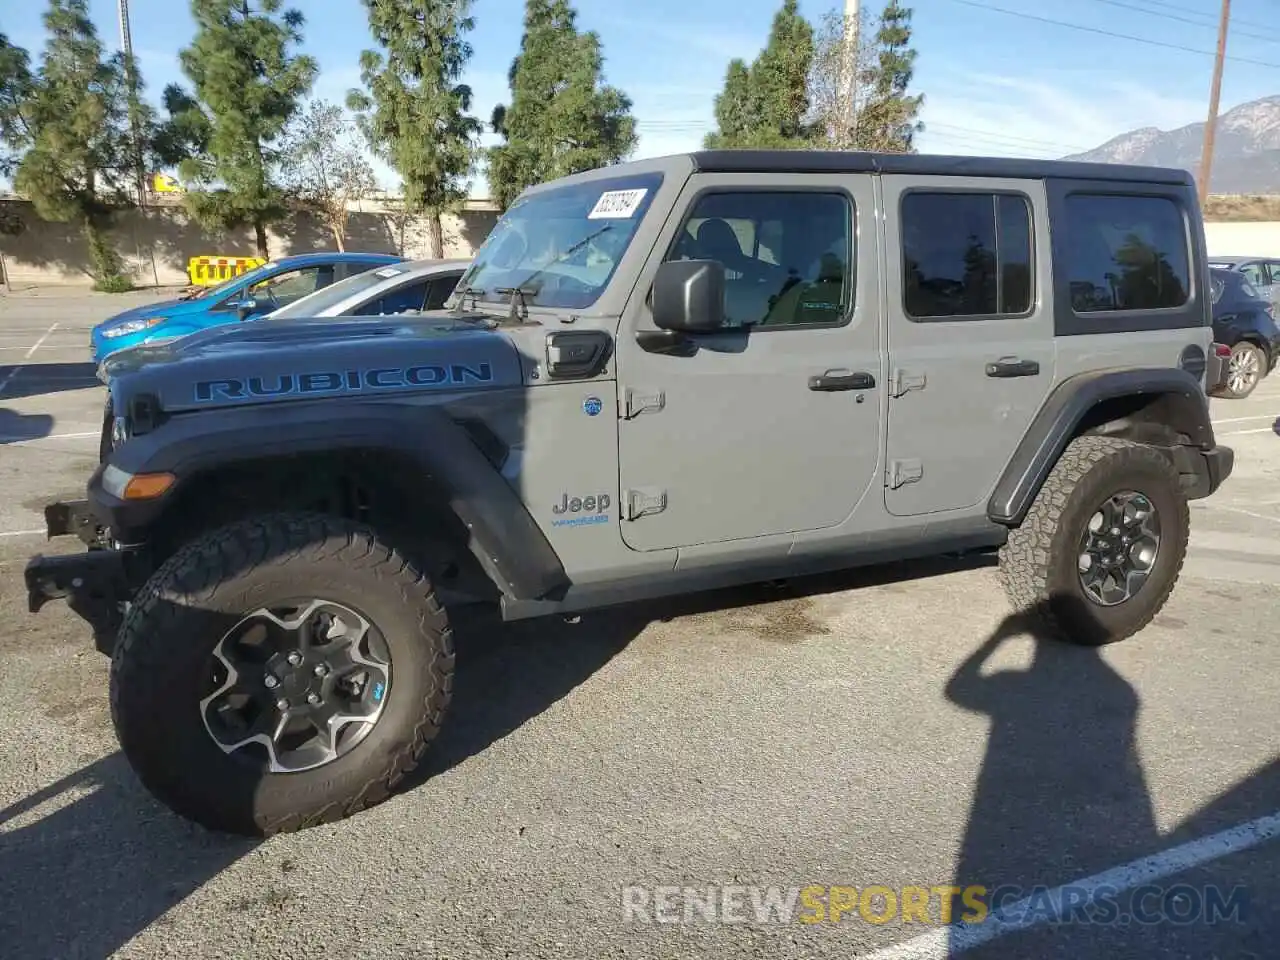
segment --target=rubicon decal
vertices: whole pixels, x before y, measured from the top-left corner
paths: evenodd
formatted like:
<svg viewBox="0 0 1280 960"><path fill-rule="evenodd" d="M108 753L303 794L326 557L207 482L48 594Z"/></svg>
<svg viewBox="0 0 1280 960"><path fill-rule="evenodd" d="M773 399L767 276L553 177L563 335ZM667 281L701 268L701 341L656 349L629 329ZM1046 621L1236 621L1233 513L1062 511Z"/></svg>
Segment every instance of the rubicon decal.
<svg viewBox="0 0 1280 960"><path fill-rule="evenodd" d="M392 390L410 390L428 387L442 387L492 382L494 378L492 366L484 362L476 364L430 364L405 367L388 367L360 370L305 372L241 378L229 378L197 381L194 385L194 398L197 403L231 400Z"/></svg>

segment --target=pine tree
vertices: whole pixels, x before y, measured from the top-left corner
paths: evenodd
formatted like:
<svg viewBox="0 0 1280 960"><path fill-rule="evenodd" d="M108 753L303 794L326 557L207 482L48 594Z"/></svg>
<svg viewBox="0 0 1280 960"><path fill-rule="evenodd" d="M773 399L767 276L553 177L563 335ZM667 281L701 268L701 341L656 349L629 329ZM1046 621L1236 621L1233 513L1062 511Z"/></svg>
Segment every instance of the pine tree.
<svg viewBox="0 0 1280 960"><path fill-rule="evenodd" d="M120 257L105 235L113 208L129 203L124 189L131 172L131 144L126 117L127 93L125 58L121 53L108 57L89 17L86 0L51 0L43 21L48 35L38 75L25 74L25 60L8 47L3 128L10 145L20 153L14 176L14 189L30 198L38 215L45 220L80 223L88 243L92 274L99 289L119 290L131 286ZM9 100L20 87L21 101Z"/></svg>
<svg viewBox="0 0 1280 960"><path fill-rule="evenodd" d="M924 100L923 95L908 96L907 91L913 76L917 53L910 48L912 9L901 6L898 0L890 0L881 15L875 41L878 49L874 76L869 78L870 96L859 120L859 140L875 146L869 148L890 152L914 152L914 134L924 129L917 117Z"/></svg>
<svg viewBox="0 0 1280 960"><path fill-rule="evenodd" d="M181 66L192 86L192 94L173 84L163 92L169 120L157 137L157 152L163 161L177 165L182 179L190 182L185 201L198 222L222 231L251 224L254 229L258 256L268 257L267 228L287 216L286 195L277 182L281 138L315 79L318 68L313 58L291 52L300 42L304 17L297 9L282 10L282 0L191 0L191 11L198 27L193 43L179 53Z"/></svg>
<svg viewBox="0 0 1280 960"><path fill-rule="evenodd" d="M814 29L799 12L797 0L786 0L774 17L767 44L749 68L736 61L730 64L723 93L717 99L718 131L705 138L707 146L797 148L807 145L807 116L809 112L808 81L814 53Z"/></svg>
<svg viewBox="0 0 1280 960"><path fill-rule="evenodd" d="M30 70L30 56L24 48L13 45L4 34L0 34L0 176L10 176L16 167L22 152L29 143L30 131L24 112L32 93L34 80Z"/></svg>
<svg viewBox="0 0 1280 960"><path fill-rule="evenodd" d="M493 128L505 141L488 151L488 178L491 195L504 209L528 186L554 178L617 163L633 152L637 139L630 99L620 90L602 84L602 57L599 38L594 32L578 33L575 11L567 0L527 0L521 49L508 72L513 102L494 109Z"/></svg>
<svg viewBox="0 0 1280 960"><path fill-rule="evenodd" d="M373 35L382 52L367 50L361 54L361 71L366 90L349 92L348 105L356 112L371 149L401 176L405 211L426 216L432 257L444 256L442 214L460 205L467 197L478 152L479 120L469 114L473 92L459 80L472 51L464 35L475 27L468 0L363 0Z"/></svg>
<svg viewBox="0 0 1280 960"><path fill-rule="evenodd" d="M723 90L715 99L715 113L718 129L704 138L707 149L730 148L744 144L757 114L752 105L749 68L742 59L734 59L729 63Z"/></svg>

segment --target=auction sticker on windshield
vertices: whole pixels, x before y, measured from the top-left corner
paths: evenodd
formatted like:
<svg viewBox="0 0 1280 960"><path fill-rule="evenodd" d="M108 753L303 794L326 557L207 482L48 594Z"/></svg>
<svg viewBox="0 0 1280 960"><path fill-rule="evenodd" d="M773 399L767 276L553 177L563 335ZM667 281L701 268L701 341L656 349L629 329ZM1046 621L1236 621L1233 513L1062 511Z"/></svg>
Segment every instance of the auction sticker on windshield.
<svg viewBox="0 0 1280 960"><path fill-rule="evenodd" d="M632 217L647 193L647 188L607 191L601 195L592 211L588 215L588 219L626 219Z"/></svg>
<svg viewBox="0 0 1280 960"><path fill-rule="evenodd" d="M400 269L392 267L388 267L375 270L375 275L381 278L389 279L401 275L404 271Z"/></svg>

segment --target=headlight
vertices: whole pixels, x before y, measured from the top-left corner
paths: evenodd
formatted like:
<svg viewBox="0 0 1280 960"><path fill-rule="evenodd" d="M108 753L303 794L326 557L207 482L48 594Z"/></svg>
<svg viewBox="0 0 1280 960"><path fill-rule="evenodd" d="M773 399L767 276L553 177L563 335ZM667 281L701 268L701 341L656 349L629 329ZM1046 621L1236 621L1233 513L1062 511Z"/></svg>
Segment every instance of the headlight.
<svg viewBox="0 0 1280 960"><path fill-rule="evenodd" d="M163 317L153 317L126 321L103 330L102 335L106 338L114 338L142 331L164 322L167 318Z"/></svg>

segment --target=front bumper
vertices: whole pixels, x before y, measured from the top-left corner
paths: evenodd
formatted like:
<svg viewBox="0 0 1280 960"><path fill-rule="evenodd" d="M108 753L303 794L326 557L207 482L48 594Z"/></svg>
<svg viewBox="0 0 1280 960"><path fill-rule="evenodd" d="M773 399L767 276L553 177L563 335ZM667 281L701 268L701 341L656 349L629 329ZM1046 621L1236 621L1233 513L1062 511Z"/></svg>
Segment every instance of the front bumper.
<svg viewBox="0 0 1280 960"><path fill-rule="evenodd" d="M24 572L29 611L36 614L51 600L65 600L70 608L93 628L95 645L100 652L110 655L127 605L135 590L131 575L133 551L108 545L104 531L90 512L86 500L51 504L45 511L48 538L75 535L89 548L85 552L51 556L37 554L29 560Z"/></svg>

